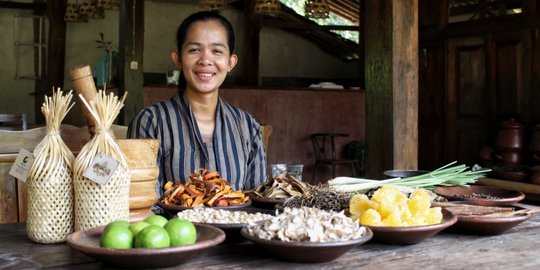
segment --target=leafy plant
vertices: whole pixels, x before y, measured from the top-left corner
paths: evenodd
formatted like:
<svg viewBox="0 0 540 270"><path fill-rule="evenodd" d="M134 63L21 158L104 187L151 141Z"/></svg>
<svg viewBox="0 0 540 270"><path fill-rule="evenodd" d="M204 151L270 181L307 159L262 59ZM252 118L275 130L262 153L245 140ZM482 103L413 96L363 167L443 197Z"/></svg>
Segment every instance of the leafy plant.
<svg viewBox="0 0 540 270"><path fill-rule="evenodd" d="M104 50L107 54L113 53L113 54L117 52L112 44L112 42L110 41L105 41L104 36L105 35L101 32L99 33L100 39L95 41L98 45L97 48L100 49Z"/></svg>

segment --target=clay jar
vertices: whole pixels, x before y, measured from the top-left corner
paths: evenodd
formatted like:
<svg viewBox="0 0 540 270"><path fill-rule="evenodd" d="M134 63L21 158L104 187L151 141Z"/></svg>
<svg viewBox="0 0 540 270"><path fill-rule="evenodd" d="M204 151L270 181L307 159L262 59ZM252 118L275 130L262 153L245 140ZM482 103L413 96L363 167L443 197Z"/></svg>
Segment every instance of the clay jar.
<svg viewBox="0 0 540 270"><path fill-rule="evenodd" d="M540 125L537 125L533 127L531 136L529 144L529 150L532 156L532 161L535 163L540 164Z"/></svg>
<svg viewBox="0 0 540 270"><path fill-rule="evenodd" d="M500 123L498 132L496 136L495 142L495 146L498 151L511 150L522 150L525 146L525 126L514 119L503 121Z"/></svg>
<svg viewBox="0 0 540 270"><path fill-rule="evenodd" d="M517 165L522 164L524 157L523 152L520 150L500 150L502 151L498 151L497 156L500 157L500 162L501 160L502 164L506 164Z"/></svg>
<svg viewBox="0 0 540 270"><path fill-rule="evenodd" d="M540 185L540 166L535 166L530 169L531 172L530 177L530 182L534 184Z"/></svg>

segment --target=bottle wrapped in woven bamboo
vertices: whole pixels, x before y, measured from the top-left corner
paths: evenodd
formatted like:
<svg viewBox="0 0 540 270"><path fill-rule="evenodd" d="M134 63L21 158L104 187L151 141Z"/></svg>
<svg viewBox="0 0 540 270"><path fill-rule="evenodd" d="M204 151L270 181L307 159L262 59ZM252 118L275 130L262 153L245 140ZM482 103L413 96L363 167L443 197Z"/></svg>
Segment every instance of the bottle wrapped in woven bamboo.
<svg viewBox="0 0 540 270"><path fill-rule="evenodd" d="M78 231L98 226L105 225L110 222L118 220L129 220L129 195L130 173L126 157L111 135L108 130L119 113L125 99L126 95L120 100L112 92L108 95L101 89L93 100L87 102L80 94L79 96L83 103L91 114L96 123L96 134L82 149L75 160L74 165L74 187L75 205L74 212L75 230ZM90 166L93 159L99 152L118 161L119 165L105 185L98 184L84 176L85 170Z"/></svg>
<svg viewBox="0 0 540 270"><path fill-rule="evenodd" d="M65 241L66 237L73 231L73 200L72 167L75 158L60 136L60 124L73 105L71 91L64 96L59 88L51 97L46 96L41 109L46 121L46 135L34 150L35 161L30 170L27 185L28 196L26 229L28 237L35 242L44 243L56 243Z"/></svg>

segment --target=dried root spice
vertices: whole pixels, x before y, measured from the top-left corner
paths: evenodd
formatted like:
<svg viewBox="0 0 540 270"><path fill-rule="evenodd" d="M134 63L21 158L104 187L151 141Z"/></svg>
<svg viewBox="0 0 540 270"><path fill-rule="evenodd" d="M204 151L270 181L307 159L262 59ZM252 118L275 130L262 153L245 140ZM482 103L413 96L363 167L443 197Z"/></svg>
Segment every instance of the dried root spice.
<svg viewBox="0 0 540 270"><path fill-rule="evenodd" d="M322 210L333 211L341 211L347 209L352 195L348 193L336 192L330 188L318 186L311 186L308 191L300 196L294 196L284 202L283 206L286 207L296 208L305 207L313 207L318 208Z"/></svg>

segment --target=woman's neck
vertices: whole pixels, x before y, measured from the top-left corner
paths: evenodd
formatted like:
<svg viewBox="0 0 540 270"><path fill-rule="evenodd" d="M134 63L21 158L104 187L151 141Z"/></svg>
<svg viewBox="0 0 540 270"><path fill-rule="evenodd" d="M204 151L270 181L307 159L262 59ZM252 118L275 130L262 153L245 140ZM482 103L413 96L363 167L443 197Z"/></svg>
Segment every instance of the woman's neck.
<svg viewBox="0 0 540 270"><path fill-rule="evenodd" d="M201 134L207 137L213 135L215 127L215 117L217 108L218 96L217 92L207 93L195 93L192 91L187 91L186 96L196 120L198 125L199 130Z"/></svg>

